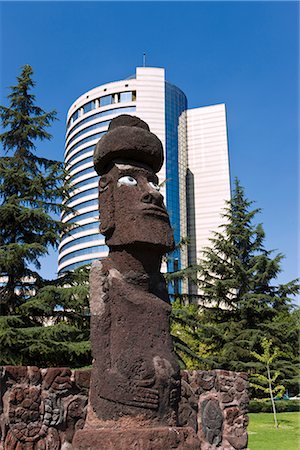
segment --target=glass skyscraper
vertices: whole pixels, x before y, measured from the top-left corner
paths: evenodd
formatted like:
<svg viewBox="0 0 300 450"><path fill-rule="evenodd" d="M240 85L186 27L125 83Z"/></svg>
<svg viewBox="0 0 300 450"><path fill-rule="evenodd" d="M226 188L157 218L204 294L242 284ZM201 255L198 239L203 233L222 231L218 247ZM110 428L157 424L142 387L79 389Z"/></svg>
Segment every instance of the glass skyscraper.
<svg viewBox="0 0 300 450"><path fill-rule="evenodd" d="M98 232L99 224L98 199L97 189L99 178L93 168L93 151L98 140L106 133L111 119L121 114L136 115L148 123L151 131L159 137L163 144L165 152L165 162L158 176L163 185L162 190L174 232L176 242L189 233L194 246L194 253L186 250L176 250L168 261L168 270L172 271L196 260L201 249L197 244L196 225L198 198L192 198L189 182L190 160L193 167L193 190L197 189L197 179L205 173L205 164L209 161L210 153L222 155L222 166L223 179L219 198L215 200L215 205L211 205L208 215L211 215L213 227L217 226L220 209L230 194L226 120L224 105L212 106L210 111L204 108L188 110L186 96L180 89L165 80L165 72L163 68L138 67L134 76L123 80L102 85L80 96L69 109L67 120L66 143L64 158L71 188L70 197L67 202L74 212L63 215L62 221L69 223L76 223L76 227L63 236L59 249L59 274L106 256L108 251L103 238ZM203 218L207 228L202 238L211 233L209 220L205 211ZM213 128L215 132L209 138L208 153L202 144ZM219 169L209 174L220 185ZM199 152L203 156L200 162L192 154ZM216 117L213 111L217 108L219 112Z"/></svg>

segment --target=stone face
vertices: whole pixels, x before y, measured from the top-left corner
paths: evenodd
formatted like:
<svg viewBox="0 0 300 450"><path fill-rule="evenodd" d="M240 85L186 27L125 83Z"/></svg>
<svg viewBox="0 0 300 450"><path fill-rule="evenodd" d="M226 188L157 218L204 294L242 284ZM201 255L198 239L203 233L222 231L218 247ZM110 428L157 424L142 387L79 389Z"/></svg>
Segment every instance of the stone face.
<svg viewBox="0 0 300 450"><path fill-rule="evenodd" d="M222 436L223 416L217 398L211 396L206 399L202 401L201 405L202 423L202 429L205 437L207 441L211 444L218 446L222 440Z"/></svg>
<svg viewBox="0 0 300 450"><path fill-rule="evenodd" d="M140 248L146 257L149 251L153 256L154 250L159 260L164 253L173 249L174 242L168 215L163 202L163 197L156 188L158 179L153 171L148 167L123 161L114 165L110 171L102 176L99 183L99 198L101 222L99 231L106 236L106 243L111 248L117 246L125 252ZM159 274L159 267L154 267L153 273Z"/></svg>

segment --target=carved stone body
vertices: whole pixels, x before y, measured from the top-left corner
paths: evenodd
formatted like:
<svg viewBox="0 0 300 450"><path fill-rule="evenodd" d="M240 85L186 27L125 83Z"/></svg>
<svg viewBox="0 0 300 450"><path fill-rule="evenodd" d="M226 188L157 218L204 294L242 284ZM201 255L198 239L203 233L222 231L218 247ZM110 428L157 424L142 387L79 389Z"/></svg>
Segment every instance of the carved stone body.
<svg viewBox="0 0 300 450"><path fill-rule="evenodd" d="M93 359L89 404L85 429L75 434L74 449L124 449L157 450L165 448L190 449L199 449L199 442L192 429L178 427L178 405L180 398L180 371L174 354L169 328L169 318L171 310L165 283L160 271L162 255L174 248L173 235L168 215L159 191L157 173L163 162L163 152L161 142L150 132L148 124L130 116L121 116L112 121L108 133L97 145L94 156L95 169L101 177L99 184L100 232L104 234L109 248L109 257L93 264L90 277L91 336ZM95 448L95 441L100 444Z"/></svg>
<svg viewBox="0 0 300 450"><path fill-rule="evenodd" d="M177 426L177 405L179 400L180 384L179 368L173 351L169 328L170 305L166 300L167 296L163 289L160 298L149 290L150 278L146 275L139 275L133 272L121 274L108 258L104 263L98 262L93 266L91 273L91 306L93 355L94 359L91 387L91 404L98 417L104 420L112 419L116 420L125 415L135 416L140 420L172 426ZM97 288L101 279L101 289ZM159 282L163 287L163 279ZM98 303L101 298L101 307Z"/></svg>

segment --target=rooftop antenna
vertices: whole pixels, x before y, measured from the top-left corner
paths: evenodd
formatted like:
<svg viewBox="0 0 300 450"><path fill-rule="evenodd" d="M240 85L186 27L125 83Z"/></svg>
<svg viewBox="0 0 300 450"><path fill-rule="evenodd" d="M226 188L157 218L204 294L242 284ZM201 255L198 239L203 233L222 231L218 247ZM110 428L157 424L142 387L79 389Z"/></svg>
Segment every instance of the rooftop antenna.
<svg viewBox="0 0 300 450"><path fill-rule="evenodd" d="M143 67L146 67L146 53L143 53Z"/></svg>

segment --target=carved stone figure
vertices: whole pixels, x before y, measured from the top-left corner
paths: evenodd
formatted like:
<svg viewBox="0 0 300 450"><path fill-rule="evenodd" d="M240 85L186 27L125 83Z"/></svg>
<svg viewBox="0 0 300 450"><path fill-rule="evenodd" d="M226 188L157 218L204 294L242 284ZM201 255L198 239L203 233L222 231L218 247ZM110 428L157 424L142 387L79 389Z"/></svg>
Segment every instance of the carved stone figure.
<svg viewBox="0 0 300 450"><path fill-rule="evenodd" d="M136 448L145 450L166 448L199 449L199 442L192 428L178 428L178 404L180 397L180 371L174 354L169 328L170 305L164 279L160 272L162 255L174 248L173 236L168 215L159 188L157 174L163 163L163 150L161 142L149 129L148 125L136 117L124 115L112 120L108 132L97 144L94 156L95 171L101 176L99 184L100 232L105 236L110 255L104 260L93 264L90 277L91 338L94 362L92 371L87 421L84 429L75 434L74 448L125 449Z"/></svg>
<svg viewBox="0 0 300 450"><path fill-rule="evenodd" d="M202 416L202 421L203 431L207 441L211 444L217 446L221 443L222 439L222 431L223 419L222 412L220 408L218 400L213 395L211 397L203 401L201 405L202 411L201 410Z"/></svg>

